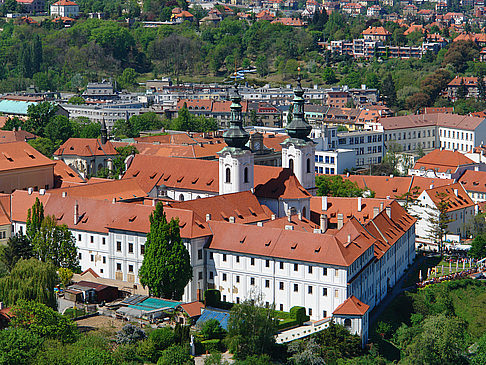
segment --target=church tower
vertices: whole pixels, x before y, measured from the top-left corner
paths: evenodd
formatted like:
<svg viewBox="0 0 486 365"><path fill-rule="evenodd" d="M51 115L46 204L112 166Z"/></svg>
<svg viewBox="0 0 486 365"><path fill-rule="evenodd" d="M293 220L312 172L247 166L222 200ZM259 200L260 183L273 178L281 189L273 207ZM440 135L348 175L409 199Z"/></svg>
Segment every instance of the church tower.
<svg viewBox="0 0 486 365"><path fill-rule="evenodd" d="M230 94L232 103L231 106L231 115L230 126L223 136L227 146L218 152L219 158L219 195L250 190L254 187L254 155L246 145L250 137L249 133L243 129L241 98L238 92L236 83Z"/></svg>
<svg viewBox="0 0 486 365"><path fill-rule="evenodd" d="M308 136L312 128L306 121L304 117L304 91L301 85L300 73L297 80L297 86L294 91L292 118L291 122L287 124L286 129L289 136L282 144L282 167L292 169L292 170L302 186L310 192L313 193L315 189L315 144Z"/></svg>

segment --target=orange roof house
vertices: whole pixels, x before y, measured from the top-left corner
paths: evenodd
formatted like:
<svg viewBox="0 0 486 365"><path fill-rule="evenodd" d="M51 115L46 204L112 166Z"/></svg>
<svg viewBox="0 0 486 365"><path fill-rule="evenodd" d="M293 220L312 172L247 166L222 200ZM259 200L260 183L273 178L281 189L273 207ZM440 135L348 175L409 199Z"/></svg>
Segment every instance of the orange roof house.
<svg viewBox="0 0 486 365"><path fill-rule="evenodd" d="M444 150L436 149L417 160L413 168L409 171L410 175L433 177L458 178L465 170L479 168L478 164L461 153L457 151Z"/></svg>

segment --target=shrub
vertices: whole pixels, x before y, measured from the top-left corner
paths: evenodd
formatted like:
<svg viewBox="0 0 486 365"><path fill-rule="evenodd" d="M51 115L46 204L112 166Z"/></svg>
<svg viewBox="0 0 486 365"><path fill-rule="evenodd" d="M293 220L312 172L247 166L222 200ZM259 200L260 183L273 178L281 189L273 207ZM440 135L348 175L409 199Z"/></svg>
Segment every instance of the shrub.
<svg viewBox="0 0 486 365"><path fill-rule="evenodd" d="M121 331L117 332L116 337L116 342L119 344L132 344L138 341L142 340L146 338L146 336L145 332L141 329L137 327L130 324L128 324L123 327Z"/></svg>
<svg viewBox="0 0 486 365"><path fill-rule="evenodd" d="M155 363L161 355L162 351L166 349L175 343L175 335L173 330L168 327L157 329L152 331L148 334L148 338L140 343L139 346L138 351L141 356L148 361Z"/></svg>
<svg viewBox="0 0 486 365"><path fill-rule="evenodd" d="M179 345L173 345L163 351L160 357L157 362L157 365L182 365L191 364L191 357L187 348Z"/></svg>
<svg viewBox="0 0 486 365"><path fill-rule="evenodd" d="M306 311L304 307L296 306L295 306L290 309L290 313L291 317L297 321L299 325L301 325L305 322L309 320L309 316L306 315Z"/></svg>
<svg viewBox="0 0 486 365"><path fill-rule="evenodd" d="M201 334L204 340L219 339L221 339L224 335L226 331L222 328L219 322L215 319L210 319L203 323L201 331Z"/></svg>
<svg viewBox="0 0 486 365"><path fill-rule="evenodd" d="M213 307L218 307L221 301L221 294L219 290L215 289L209 289L204 292L204 297L206 306Z"/></svg>
<svg viewBox="0 0 486 365"><path fill-rule="evenodd" d="M202 352L205 353L221 352L224 351L223 344L221 340L219 339L211 339L209 340L201 341L202 348Z"/></svg>

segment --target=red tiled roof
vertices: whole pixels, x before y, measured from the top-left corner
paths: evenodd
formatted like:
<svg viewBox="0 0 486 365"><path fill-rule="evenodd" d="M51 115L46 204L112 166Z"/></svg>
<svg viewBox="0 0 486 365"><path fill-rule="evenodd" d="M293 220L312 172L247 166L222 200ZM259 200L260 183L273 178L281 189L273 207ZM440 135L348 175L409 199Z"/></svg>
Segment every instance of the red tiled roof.
<svg viewBox="0 0 486 365"><path fill-rule="evenodd" d="M255 195L268 198L295 199L310 198L311 194L304 189L298 180L290 169L280 169L278 176L273 176L264 183L260 185L255 184Z"/></svg>
<svg viewBox="0 0 486 365"><path fill-rule="evenodd" d="M377 27L370 27L366 29L361 33L364 35L387 36L392 34L391 33L381 26Z"/></svg>
<svg viewBox="0 0 486 365"><path fill-rule="evenodd" d="M342 315L361 316L365 315L369 308L369 305L366 304L357 299L355 296L351 296L351 297L345 300L342 304L337 307L333 313L333 315Z"/></svg>
<svg viewBox="0 0 486 365"><path fill-rule="evenodd" d="M0 171L5 171L17 169L54 165L55 163L51 160L43 155L27 143L25 142L12 142L8 143L0 143Z"/></svg>
<svg viewBox="0 0 486 365"><path fill-rule="evenodd" d="M110 141L108 141L103 145L99 139L90 138L70 138L64 143L54 153L55 156L65 156L69 155L84 156L108 156L117 155L118 153Z"/></svg>
<svg viewBox="0 0 486 365"><path fill-rule="evenodd" d="M432 113L434 114L406 115L407 116L389 117L380 119L380 123L384 128L386 130L390 130L412 128L428 126L437 126L457 128L467 130L475 130L484 120L483 118L479 118L468 116L454 114L438 113Z"/></svg>
<svg viewBox="0 0 486 365"><path fill-rule="evenodd" d="M466 191L469 191L486 193L486 172L480 171L466 170L459 180L462 185Z"/></svg>
<svg viewBox="0 0 486 365"><path fill-rule="evenodd" d="M54 160L55 163L54 168L54 172L55 188L65 187L66 183L83 183L86 181L79 176L77 172L76 172L63 161L61 160Z"/></svg>
<svg viewBox="0 0 486 365"><path fill-rule="evenodd" d="M453 151L436 149L417 160L414 166L414 169L419 169L423 168L427 170L431 169L440 172L447 172L449 169L452 173L456 171L459 166L475 164L475 162L470 159L463 154L457 151Z"/></svg>
<svg viewBox="0 0 486 365"><path fill-rule="evenodd" d="M270 227L275 228L286 229L286 227L292 227L293 230L308 232L313 233L315 229L319 229L319 225L304 217L299 218L297 214L290 216L290 222L288 217L283 217L272 220L267 221L263 223L263 227Z"/></svg>
<svg viewBox="0 0 486 365"><path fill-rule="evenodd" d="M77 6L78 4L72 1L66 0L62 0L58 1L51 5L60 6Z"/></svg>
<svg viewBox="0 0 486 365"><path fill-rule="evenodd" d="M474 205L474 203L469 196L460 183L457 183L449 185L426 190L427 193L436 206L439 203L441 194L445 194L445 198L448 203L449 207L447 211L449 212L469 207ZM455 194L455 190L457 190L457 197Z"/></svg>
<svg viewBox="0 0 486 365"><path fill-rule="evenodd" d="M188 315L188 316L192 318L193 317L200 316L201 314L201 309L205 308L204 304L198 301L182 304L180 306Z"/></svg>
<svg viewBox="0 0 486 365"><path fill-rule="evenodd" d="M29 132L22 130L16 131L12 131L0 130L0 143L4 143L22 141L26 141L31 139L35 139L37 136Z"/></svg>
<svg viewBox="0 0 486 365"><path fill-rule="evenodd" d="M477 86L478 79L476 78L478 77L463 77L457 76L447 84L449 85L447 86L460 86L462 82L463 82L465 86Z"/></svg>
<svg viewBox="0 0 486 365"><path fill-rule="evenodd" d="M274 20L270 23L275 24L282 24L288 26L292 26L301 27L305 25L305 23L299 18L279 18Z"/></svg>

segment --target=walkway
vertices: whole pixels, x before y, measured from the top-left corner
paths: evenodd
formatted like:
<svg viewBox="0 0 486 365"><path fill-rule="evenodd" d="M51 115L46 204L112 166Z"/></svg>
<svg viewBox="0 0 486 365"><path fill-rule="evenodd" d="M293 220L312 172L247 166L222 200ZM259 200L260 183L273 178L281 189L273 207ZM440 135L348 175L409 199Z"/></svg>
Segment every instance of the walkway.
<svg viewBox="0 0 486 365"><path fill-rule="evenodd" d="M301 326L284 331L281 332L275 336L276 340L278 344L290 342L298 339L306 337L314 333L320 332L328 327L331 321L330 317L314 322L308 322L302 326Z"/></svg>

